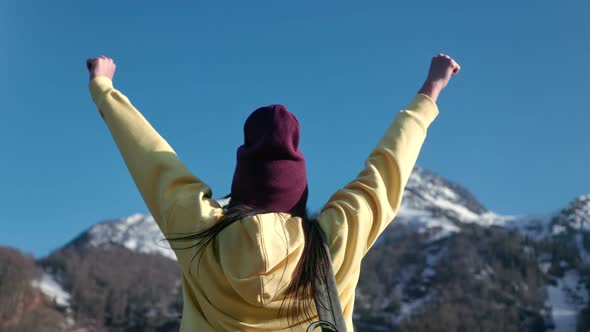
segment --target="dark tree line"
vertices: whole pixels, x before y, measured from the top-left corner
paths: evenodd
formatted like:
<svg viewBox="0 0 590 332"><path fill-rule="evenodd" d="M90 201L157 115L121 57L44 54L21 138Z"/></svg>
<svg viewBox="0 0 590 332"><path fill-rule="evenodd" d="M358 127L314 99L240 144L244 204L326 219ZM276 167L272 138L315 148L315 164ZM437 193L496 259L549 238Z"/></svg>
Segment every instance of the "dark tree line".
<svg viewBox="0 0 590 332"><path fill-rule="evenodd" d="M144 254L117 247L81 247L72 247L55 252L40 263L62 278L64 287L72 296L72 305L77 323L98 328L104 327L111 331L153 331L165 326L174 325L178 328L179 316L182 309L182 300L178 267L174 261L159 255Z"/></svg>
<svg viewBox="0 0 590 332"><path fill-rule="evenodd" d="M0 331L7 332L55 332L60 331L64 322L62 314L53 309L51 305L38 289L32 287L32 281L41 277L42 271L36 266L33 258L29 255L24 255L16 249L0 247Z"/></svg>
<svg viewBox="0 0 590 332"><path fill-rule="evenodd" d="M379 326L395 331L545 331L547 315L544 307L546 282L544 273L539 269L535 244L519 234L498 228L483 227L476 225L463 225L461 232L437 242L428 241L429 235L406 230L399 224L393 232L396 236L369 252L363 263L356 309L358 326ZM400 315L402 301L409 302L423 299L423 304L399 321L392 320L392 315ZM434 273L424 276L429 254L438 256ZM372 329L358 329L366 332Z"/></svg>

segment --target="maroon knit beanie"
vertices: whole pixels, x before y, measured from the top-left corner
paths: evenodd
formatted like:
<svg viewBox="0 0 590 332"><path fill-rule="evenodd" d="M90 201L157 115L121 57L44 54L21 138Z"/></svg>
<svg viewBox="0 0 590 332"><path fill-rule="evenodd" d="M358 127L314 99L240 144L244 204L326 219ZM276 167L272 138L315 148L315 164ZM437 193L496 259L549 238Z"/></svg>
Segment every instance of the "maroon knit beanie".
<svg viewBox="0 0 590 332"><path fill-rule="evenodd" d="M268 212L300 212L305 209L308 193L305 158L299 149L300 131L300 126L297 118L282 105L270 105L256 110L249 116L244 125L244 144L237 149L237 163L232 183L231 198L232 202L243 203Z"/></svg>

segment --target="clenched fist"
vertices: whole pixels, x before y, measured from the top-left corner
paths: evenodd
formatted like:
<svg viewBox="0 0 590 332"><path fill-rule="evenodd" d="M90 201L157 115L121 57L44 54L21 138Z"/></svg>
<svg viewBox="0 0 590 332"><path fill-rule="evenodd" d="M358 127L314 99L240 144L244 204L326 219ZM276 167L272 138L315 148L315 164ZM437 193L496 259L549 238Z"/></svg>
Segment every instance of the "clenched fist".
<svg viewBox="0 0 590 332"><path fill-rule="evenodd" d="M458 73L461 69L460 65L449 56L441 53L433 57L427 78L423 86L419 92L430 96L436 101L440 92L446 87L451 77Z"/></svg>
<svg viewBox="0 0 590 332"><path fill-rule="evenodd" d="M87 68L89 72L90 77L91 81L95 76L106 76L112 81L116 70L116 66L113 59L103 56L99 56L101 57L88 59L86 62Z"/></svg>

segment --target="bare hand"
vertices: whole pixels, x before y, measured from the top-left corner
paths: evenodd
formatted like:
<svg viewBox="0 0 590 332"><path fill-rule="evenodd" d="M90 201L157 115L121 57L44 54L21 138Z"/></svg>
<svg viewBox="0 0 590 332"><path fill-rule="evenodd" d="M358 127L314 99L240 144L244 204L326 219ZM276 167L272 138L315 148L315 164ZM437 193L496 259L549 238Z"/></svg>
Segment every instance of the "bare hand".
<svg viewBox="0 0 590 332"><path fill-rule="evenodd" d="M101 57L88 59L86 62L87 68L89 72L91 81L95 76L106 76L112 81L116 70L116 66L113 59L103 56L99 56Z"/></svg>
<svg viewBox="0 0 590 332"><path fill-rule="evenodd" d="M452 76L458 73L461 69L460 65L449 56L441 53L434 57L432 59L427 79L419 92L428 95L436 101L441 91L446 87Z"/></svg>

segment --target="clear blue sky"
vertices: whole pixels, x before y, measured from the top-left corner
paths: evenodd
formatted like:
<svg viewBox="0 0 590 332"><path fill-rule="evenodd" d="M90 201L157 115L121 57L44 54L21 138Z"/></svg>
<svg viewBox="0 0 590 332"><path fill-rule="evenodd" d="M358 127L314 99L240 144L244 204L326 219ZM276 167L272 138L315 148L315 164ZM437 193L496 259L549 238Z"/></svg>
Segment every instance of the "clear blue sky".
<svg viewBox="0 0 590 332"><path fill-rule="evenodd" d="M0 244L15 246L40 257L98 221L147 211L104 124L91 101L87 88L86 58L103 54L114 58L118 66L115 82L177 151L189 168L212 187L216 198L228 193L235 163L235 150L242 140L242 123L254 108L271 103L284 103L302 122L302 148L308 160L311 209L319 209L332 192L353 178L397 112L405 106L423 82L431 56L443 51L454 57L464 68L439 98L440 115L431 127L418 164L465 186L489 209L504 214L545 213L559 208L581 194L590 193L590 156L588 152L590 113L588 103L590 35L590 2L581 0L549 1L233 1L184 2L168 1L0 1L0 90L1 102L0 139L2 143L0 206Z"/></svg>

